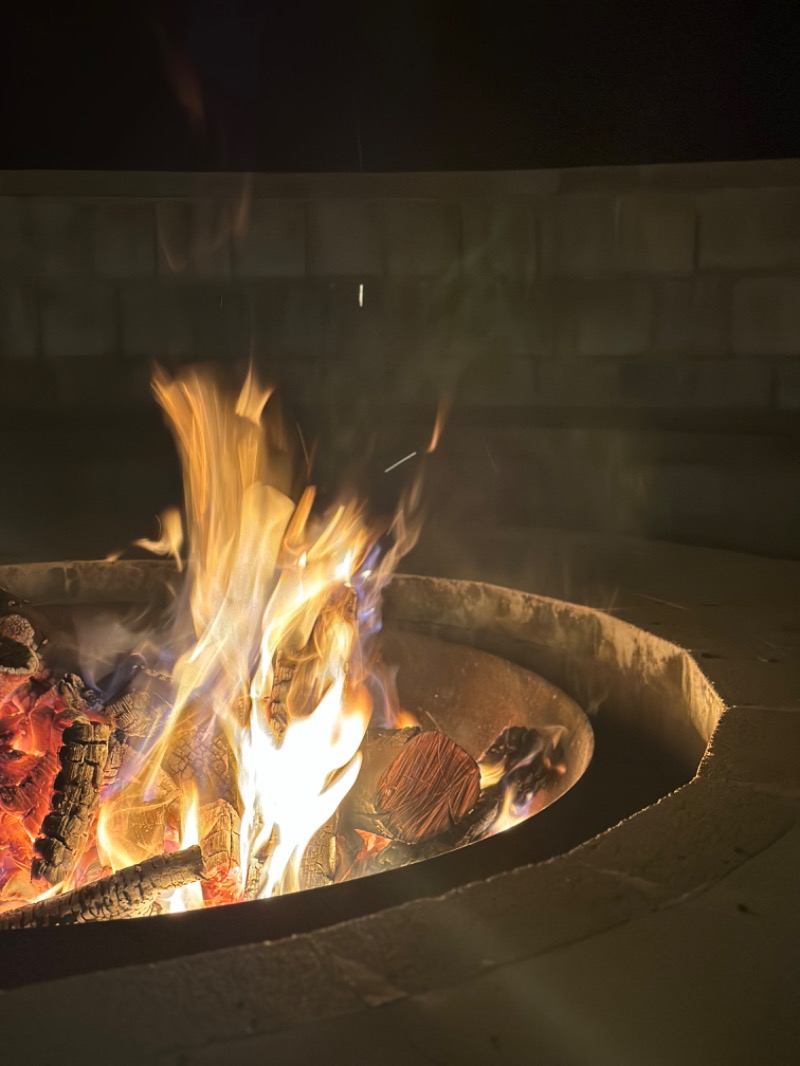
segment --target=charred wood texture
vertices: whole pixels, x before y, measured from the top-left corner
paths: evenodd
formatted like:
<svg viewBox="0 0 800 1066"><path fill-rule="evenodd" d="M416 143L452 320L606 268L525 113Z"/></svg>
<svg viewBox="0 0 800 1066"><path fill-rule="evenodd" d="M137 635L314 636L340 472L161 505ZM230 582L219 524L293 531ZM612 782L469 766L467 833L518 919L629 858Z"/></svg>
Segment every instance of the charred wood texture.
<svg viewBox="0 0 800 1066"><path fill-rule="evenodd" d="M112 785L122 769L130 749L145 741L158 730L169 708L160 697L144 689L139 689L118 697L107 705L103 705L98 693L83 682L77 674L68 674L57 684L57 691L65 709L76 716L89 714L104 719L110 727L108 755L103 783L103 788Z"/></svg>
<svg viewBox="0 0 800 1066"><path fill-rule="evenodd" d="M267 707L267 717L276 739L281 742L292 717L303 717L311 713L318 704L324 692L320 685L320 665L326 662L330 653L330 644L334 631L332 624L339 621L355 627L357 616L357 593L350 586L342 586L330 591L313 625L309 637L301 646L293 648L286 646L277 651L273 665L273 684Z"/></svg>
<svg viewBox="0 0 800 1066"><path fill-rule="evenodd" d="M108 787L116 780L124 764L130 750L148 739L159 727L168 710L167 706L147 691L141 690L128 693L108 705L104 711L111 730L108 743L108 755L104 777L104 786Z"/></svg>
<svg viewBox="0 0 800 1066"><path fill-rule="evenodd" d="M481 792L479 799L450 842L450 847L458 847L483 839L491 830L506 805L523 810L530 808L538 794L553 785L567 769L561 748L553 745L548 737L534 728L515 727L505 729L481 757L479 763L484 779L489 778L490 782Z"/></svg>
<svg viewBox="0 0 800 1066"><path fill-rule="evenodd" d="M338 859L337 842L338 814L334 814L313 836L301 858L298 875L298 888L302 890L320 887L334 883L335 879Z"/></svg>
<svg viewBox="0 0 800 1066"><path fill-rule="evenodd" d="M235 808L223 799L219 799L200 808L199 819L201 845L205 862L206 870L209 876L228 873L238 858L240 818Z"/></svg>
<svg viewBox="0 0 800 1066"><path fill-rule="evenodd" d="M34 629L28 620L19 614L11 614L0 617L0 699L8 697L40 669L40 661L35 646Z"/></svg>
<svg viewBox="0 0 800 1066"><path fill-rule="evenodd" d="M161 893L192 883L204 877L203 857L199 845L184 850L152 858L77 889L0 915L0 929L18 929L45 926L77 924L112 919L139 917L148 914Z"/></svg>
<svg viewBox="0 0 800 1066"><path fill-rule="evenodd" d="M164 769L171 780L183 790L193 785L202 799L220 798L232 806L236 806L235 760L227 739L221 734L211 734L205 729L197 728L190 717L186 726L176 735L164 762Z"/></svg>
<svg viewBox="0 0 800 1066"><path fill-rule="evenodd" d="M50 811L42 822L41 835L35 842L35 855L32 866L32 878L42 878L55 885L67 878L77 865L86 846L99 801L108 753L109 729L107 725L83 719L78 719L64 730L59 757L61 768L55 779Z"/></svg>
<svg viewBox="0 0 800 1066"><path fill-rule="evenodd" d="M23 814L32 810L37 804L44 789L48 789L57 771L58 763L56 752L46 752L32 767L18 784L0 786L0 808L10 813Z"/></svg>
<svg viewBox="0 0 800 1066"><path fill-rule="evenodd" d="M426 731L411 739L381 776L375 800L377 823L387 837L409 844L416 844L428 838L437 836L457 824L474 807L480 792L480 773L476 762L468 753L442 732Z"/></svg>

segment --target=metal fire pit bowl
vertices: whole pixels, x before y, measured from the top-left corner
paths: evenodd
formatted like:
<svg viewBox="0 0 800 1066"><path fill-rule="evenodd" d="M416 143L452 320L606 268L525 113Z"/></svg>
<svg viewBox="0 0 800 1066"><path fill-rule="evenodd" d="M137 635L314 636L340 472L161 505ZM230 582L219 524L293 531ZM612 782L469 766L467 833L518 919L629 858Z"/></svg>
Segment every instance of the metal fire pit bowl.
<svg viewBox="0 0 800 1066"><path fill-rule="evenodd" d="M384 657L399 664L398 684L402 703L427 726L441 728L476 756L508 725L560 726L568 771L547 798L550 807L505 833L441 856L372 877L272 899L169 916L68 927L6 932L0 939L0 973L5 987L87 971L160 960L307 932L417 898L438 896L449 889L564 853L691 779L720 710L713 700L704 708L674 673L680 650L599 612L532 595L477 583L399 576L387 590L384 602ZM75 619L123 615L133 608L156 619L174 596L175 574L169 563L125 560L113 563L89 562L0 566L0 587L10 590L33 620L49 633L53 645L68 644ZM590 766L595 738L582 707L596 709L600 704L603 742ZM686 692L685 707L675 693Z"/></svg>

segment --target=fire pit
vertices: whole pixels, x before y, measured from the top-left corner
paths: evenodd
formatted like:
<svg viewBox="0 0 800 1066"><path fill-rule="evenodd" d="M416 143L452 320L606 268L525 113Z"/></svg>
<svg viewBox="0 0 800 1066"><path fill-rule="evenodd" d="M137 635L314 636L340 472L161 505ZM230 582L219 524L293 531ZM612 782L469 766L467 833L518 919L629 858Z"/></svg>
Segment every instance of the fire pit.
<svg viewBox="0 0 800 1066"><path fill-rule="evenodd" d="M561 801L511 831L401 869L332 886L229 907L121 922L4 931L0 941L2 979L7 986L121 964L163 959L302 932L440 891L566 851L691 778L720 709L698 670L693 688L690 663L676 647L592 610L490 585L398 576L385 592L386 640L400 666L399 686L405 704L415 711L434 705L433 717L472 750L479 751L492 731L509 723L495 683L502 677L505 700L528 708L529 722L570 728L569 773L558 779L558 796L580 776L592 753L592 734L576 702L549 683L511 663L537 668L591 707L604 700L604 712L598 723L603 744L583 781ZM134 605L158 609L173 571L169 563L120 561L113 563L38 564L0 567L0 583L16 588L32 614L50 620L56 641L64 639L76 615L118 614ZM679 673L685 674L685 686L675 689ZM707 721L697 714L706 705ZM487 701L484 685L495 695Z"/></svg>
<svg viewBox="0 0 800 1066"><path fill-rule="evenodd" d="M53 590L35 584L48 568L17 574L0 616L0 929L16 930L175 914L353 881L477 843L530 817L556 800L582 775L592 754L592 732L579 705L551 684L505 659L432 636L382 629L382 594L419 530L420 469L390 520L367 517L365 506L350 496L318 510L307 472L299 480L279 411L263 416L271 391L261 389L250 371L237 397L204 371L189 369L174 379L157 371L152 386L173 427L182 458L189 546L186 580L182 577L183 522L177 511L164 513L161 539L136 542L153 553L174 555L177 570L89 563L66 569L73 587ZM87 590L95 583L115 591L112 609L102 612ZM428 452L434 451L442 427L438 418Z"/></svg>
<svg viewBox="0 0 800 1066"><path fill-rule="evenodd" d="M486 587L415 579L389 586L399 561L414 543L419 525L420 469L389 522L368 519L363 505L349 498L317 511L313 488L294 482L289 444L279 421L262 419L268 396L249 374L237 398L192 368L174 380L157 373L153 387L172 424L182 456L190 550L184 583L178 512L164 515L160 540L136 542L153 552L174 555L178 566L115 562L22 568L3 575L14 592L0 616L3 859L0 928L10 933L97 923L100 919L149 918L172 931L159 941L156 956L192 928L191 949L241 942L240 915L191 926L174 923L186 913L324 888L346 890L342 904L365 898L353 887L360 881L479 844L545 810L582 776L592 756L593 734L583 710L609 701L645 706L660 756L681 765L678 784L694 772L712 721L673 712L658 684L679 659L632 631L609 663L599 616L574 618L575 609ZM652 682L620 693L621 656L648 658ZM526 631L533 620L546 629L541 647ZM78 941L62 938L68 970ZM311 903L317 922L332 919L333 911ZM426 455L434 451L442 426L438 419ZM618 747L630 763L642 764L637 753ZM59 956L48 938L47 960ZM569 834L553 850L570 846Z"/></svg>
<svg viewBox="0 0 800 1066"><path fill-rule="evenodd" d="M540 677L492 654L391 625L382 635L382 658L397 670L400 697L406 720L416 724L401 729L368 731L364 765L353 796L347 799L346 810L366 832L379 817L372 806L376 785L398 761L398 755L406 754L430 737L441 743L431 756L422 751L418 759L423 780L430 761L448 753L447 739L454 743L453 751L466 753L477 762L509 728L526 737L553 738L561 760L557 772L548 777L522 812L499 811L508 793L484 788L486 806L479 821L469 820L460 829L456 822L447 833L420 834L418 840L398 837L367 862L361 862L357 876L408 864L481 839L491 827L496 832L540 811L564 794L582 775L591 758L593 739L588 720L574 701ZM26 602L21 607L49 632L56 662L67 657L84 620L107 626L122 625L124 618L168 599L176 575L171 566L153 562L121 563L96 562L0 569L0 579L21 589ZM97 911L97 893L89 892L74 914L53 896L38 912L21 911L22 924L54 924L128 915ZM191 862L175 858L174 871L197 874ZM169 888L169 870L145 871ZM316 878L309 864L308 881L328 884L325 875ZM5 607L20 610L19 602L13 601ZM17 921L13 913L5 919L7 925ZM474 807L478 792L467 804L467 809ZM538 758L539 750L527 753Z"/></svg>

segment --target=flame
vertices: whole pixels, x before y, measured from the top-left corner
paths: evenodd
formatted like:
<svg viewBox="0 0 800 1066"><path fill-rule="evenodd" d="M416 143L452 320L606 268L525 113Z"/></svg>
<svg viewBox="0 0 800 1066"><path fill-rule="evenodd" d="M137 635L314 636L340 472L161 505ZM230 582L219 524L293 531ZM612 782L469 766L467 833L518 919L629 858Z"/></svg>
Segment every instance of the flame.
<svg viewBox="0 0 800 1066"><path fill-rule="evenodd" d="M417 717L412 713L400 707L395 713L392 718L391 724L393 728L401 730L408 728L418 727L420 723Z"/></svg>
<svg viewBox="0 0 800 1066"><path fill-rule="evenodd" d="M532 803L528 802L522 803L515 801L513 788L505 788L501 809L487 835L494 835L512 828L526 819L531 811Z"/></svg>
<svg viewBox="0 0 800 1066"><path fill-rule="evenodd" d="M271 391L260 387L251 370L237 398L228 394L198 370L190 369L174 380L158 370L152 386L174 432L182 462L189 550L184 601L176 621L174 641L180 652L173 671L172 712L141 768L105 806L97 836L103 859L116 867L136 860L125 837L125 820L152 802L171 752L188 733L215 755L182 802L180 847L202 841L197 811L224 793L230 795L239 817L238 854L231 858L239 880L225 880L236 898L270 895L296 889L302 855L317 830L329 820L354 784L361 765L360 747L373 711L368 682L373 670L371 640L380 625L380 595L402 555L415 543L418 527L419 486L411 488L388 530L369 521L362 504L348 499L321 516L314 511L315 489L307 486L295 504L290 494L293 475L288 442L270 404ZM201 905L198 886L171 896L170 911ZM378 538L389 532L389 550L378 550ZM167 521L158 548L167 546Z"/></svg>
<svg viewBox="0 0 800 1066"><path fill-rule="evenodd" d="M437 448L449 414L452 403L452 394L446 393L440 397L433 429L430 441L426 450L426 454L433 454Z"/></svg>
<svg viewBox="0 0 800 1066"><path fill-rule="evenodd" d="M180 553L183 542L183 531L180 513L177 508L169 508L163 512L159 519L161 530L161 536L157 539L142 538L133 542L134 544L156 554L172 556L176 561L178 572L182 571L183 565Z"/></svg>
<svg viewBox="0 0 800 1066"><path fill-rule="evenodd" d="M185 798L182 813L182 824L179 849L184 849L200 843L199 797L196 789L190 789ZM196 881L176 889L170 894L167 901L168 911L172 914L201 908L205 905L200 883Z"/></svg>

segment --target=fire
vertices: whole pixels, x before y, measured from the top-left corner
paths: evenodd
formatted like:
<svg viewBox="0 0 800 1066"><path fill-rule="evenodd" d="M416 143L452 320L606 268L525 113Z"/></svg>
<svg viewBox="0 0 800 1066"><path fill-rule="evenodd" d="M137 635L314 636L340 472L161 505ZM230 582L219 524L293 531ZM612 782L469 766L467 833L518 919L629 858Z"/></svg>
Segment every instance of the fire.
<svg viewBox="0 0 800 1066"><path fill-rule="evenodd" d="M183 814L180 844L181 850L200 843L200 833L199 800L196 791L191 790L186 802L186 808ZM168 901L169 913L178 913L188 910L200 909L205 905L201 885L196 881L174 890Z"/></svg>
<svg viewBox="0 0 800 1066"><path fill-rule="evenodd" d="M291 454L295 433L286 434L271 394L249 372L238 395L218 386L211 376L191 367L174 378L157 371L152 387L173 431L182 464L186 530L176 509L163 513L159 537L135 542L152 552L171 555L185 575L169 630L140 634L133 654L115 659L110 671L52 677L41 659L33 625L21 615L0 616L0 911L97 883L105 917L183 911L269 896L345 879L397 861L410 847L447 837L453 846L508 828L546 804L545 785L565 770L558 729L508 725L479 761L440 730L423 729L415 716L398 705L394 669L376 655L383 589L418 535L421 469L438 444L450 402L442 401L429 445L396 462L390 471L419 454L416 475L390 523L373 521L362 503L349 497L322 511L313 486L299 482ZM61 915L74 906L72 898L51 900L35 910ZM297 426L305 463L298 468L308 475L312 459ZM156 668L147 664L150 642L160 649Z"/></svg>
<svg viewBox="0 0 800 1066"><path fill-rule="evenodd" d="M212 750L226 749L224 779L209 773L181 811L180 847L203 842L203 811L226 790L239 816L235 877L225 881L229 899L270 895L298 888L299 863L313 835L331 818L355 782L361 764L360 747L373 710L365 682L371 671L369 642L377 627L381 592L401 555L413 544L417 530L400 511L391 529L393 545L381 558L375 546L384 529L369 522L361 504L347 500L321 516L314 512L315 490L307 486L294 503L289 448L278 419L263 418L270 394L249 374L237 399L224 393L207 377L192 369L176 380L157 373L153 387L175 434L183 467L189 550L185 598L175 624L175 644L181 649L173 670L172 711L143 768L104 809L99 832L102 853L113 867L136 860L123 837L126 814L146 807L156 788L158 775L181 737L190 731ZM155 549L173 549L181 541L172 519ZM166 903L171 911L200 904L182 889ZM115 832L109 831L114 811L123 815Z"/></svg>

